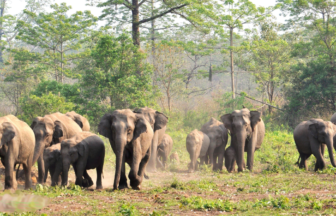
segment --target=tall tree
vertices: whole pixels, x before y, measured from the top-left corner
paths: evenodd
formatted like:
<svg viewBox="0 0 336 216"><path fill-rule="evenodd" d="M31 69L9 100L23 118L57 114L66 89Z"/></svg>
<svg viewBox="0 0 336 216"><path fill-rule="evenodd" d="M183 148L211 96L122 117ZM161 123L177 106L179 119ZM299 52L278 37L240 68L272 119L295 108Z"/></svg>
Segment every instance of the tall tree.
<svg viewBox="0 0 336 216"><path fill-rule="evenodd" d="M279 92L279 88L283 85L284 77L284 71L288 70L291 60L291 50L286 40L276 33L280 31L280 25L275 23L271 21L265 21L260 26L260 31L256 31L252 38L250 42L244 44L250 54L245 56L245 61L244 61L246 69L252 72L256 80L259 85L259 89L263 92L265 91L268 99L268 103L273 104L277 98L276 92L280 93ZM269 106L269 113L272 113L272 108L273 107Z"/></svg>
<svg viewBox="0 0 336 216"><path fill-rule="evenodd" d="M223 7L218 7L217 13L218 15L218 27L228 29L229 33L229 45L224 48L230 50L230 58L231 78L232 98L235 99L235 93L234 70L234 55L235 43L234 45L235 30L244 30L244 25L249 24L258 23L266 17L270 16L274 8L272 7L264 8L266 7L256 7L256 5L249 0L224 0L223 3L224 3ZM227 37L226 35L226 31L222 31L225 41Z"/></svg>
<svg viewBox="0 0 336 216"><path fill-rule="evenodd" d="M24 13L34 22L19 21L17 27L19 30L18 36L16 38L30 45L36 46L44 50L43 57L41 63L45 64L53 71L56 81L63 82L65 76L74 77L70 68L71 61L80 58L83 53L79 52L84 41L88 39L86 36L90 29L98 19L92 15L90 11L83 11L85 12L78 11L68 17L67 12L72 8L64 3L60 4L54 4L50 6L53 11L49 13L43 13L37 14L31 11L25 10Z"/></svg>
<svg viewBox="0 0 336 216"><path fill-rule="evenodd" d="M195 24L201 24L204 17L212 16L213 3L209 0L197 0L193 1L187 0L171 1L161 0L163 1L158 1L154 4L149 0L131 0L133 1L125 0L106 0L98 5L98 7L103 7L103 14L99 17L107 20L109 24L114 22L118 22L118 25L122 25L126 23L131 23L132 27L132 35L133 43L139 47L140 47L140 27L145 24L151 22L156 19L172 13L177 15L183 19ZM145 13L141 10L149 7L153 7L150 14Z"/></svg>

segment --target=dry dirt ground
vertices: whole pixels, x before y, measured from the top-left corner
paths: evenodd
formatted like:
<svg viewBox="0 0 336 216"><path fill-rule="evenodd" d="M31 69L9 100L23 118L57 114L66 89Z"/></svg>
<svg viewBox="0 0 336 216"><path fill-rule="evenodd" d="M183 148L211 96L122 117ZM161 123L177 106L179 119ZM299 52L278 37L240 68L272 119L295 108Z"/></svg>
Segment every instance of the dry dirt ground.
<svg viewBox="0 0 336 216"><path fill-rule="evenodd" d="M198 171L194 173L190 173L182 169L172 169L168 171L161 171L154 173L149 173L150 179L143 182L141 192L130 189L119 191L112 191L114 172L104 172L103 190L95 190L95 185L87 189L82 189L72 186L75 180L73 171L69 177L69 187L65 189L48 187L50 180L42 187L34 185L33 189L26 191L22 190L24 182L21 174L18 182L18 190L13 196L17 194L34 194L48 201L43 208L25 213L24 215L106 215L224 215L228 214L249 215L317 215L323 214L330 215L336 215L336 182L334 173L328 174L301 171L297 173L282 174L278 173L271 173L267 174L259 172L251 173L240 173L214 172L207 170ZM4 169L0 167L0 179L2 185L4 181ZM96 177L94 170L90 170L89 174L95 182ZM33 180L36 176L36 169L33 169ZM5 191L0 196L11 192Z"/></svg>

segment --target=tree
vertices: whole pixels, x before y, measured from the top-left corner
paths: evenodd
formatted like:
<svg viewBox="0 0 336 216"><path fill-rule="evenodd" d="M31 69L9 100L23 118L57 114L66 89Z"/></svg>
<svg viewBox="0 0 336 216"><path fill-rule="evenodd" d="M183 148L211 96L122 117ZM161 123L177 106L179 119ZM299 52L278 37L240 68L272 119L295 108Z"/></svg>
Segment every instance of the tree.
<svg viewBox="0 0 336 216"><path fill-rule="evenodd" d="M66 13L72 8L64 3L60 4L62 5L54 4L50 6L53 12L49 13L40 13L38 16L36 13L26 10L24 12L33 22L31 23L23 21L19 21L17 27L19 30L18 36L16 38L30 45L36 46L44 50L41 62L53 70L56 81L63 82L65 76L71 77L75 76L71 73L70 63L74 60L82 57L83 53L78 51L82 48L82 45L87 38L86 35L97 20L89 11L82 12L78 11L70 16L69 17Z"/></svg>
<svg viewBox="0 0 336 216"><path fill-rule="evenodd" d="M133 45L132 41L125 33L117 37L106 35L101 36L96 46L91 52L91 62L85 62L86 67L83 72L83 75L80 82L83 89L84 98L90 101L95 101L99 104L109 104L110 109L120 109L140 107L151 105L154 98L151 92L150 77L151 79L151 67L146 63L141 64L141 73L139 77L137 74L137 69L140 64L138 63L145 59L146 55L138 50L138 47Z"/></svg>
<svg viewBox="0 0 336 216"><path fill-rule="evenodd" d="M230 51L230 57L231 79L232 97L234 100L235 96L234 69L234 53L235 49L234 40L234 32L237 28L237 30L244 30L244 25L248 24L257 23L264 19L264 18L269 16L274 9L273 7L266 8L262 7L258 7L249 0L236 0L238 1L230 0L224 0L224 7L218 7L217 14L218 12L218 26L221 28L227 28L229 31L229 46L227 47ZM219 33L223 35L224 39L227 39L226 32L221 29L220 28Z"/></svg>
<svg viewBox="0 0 336 216"><path fill-rule="evenodd" d="M290 16L286 27L298 27L292 25L294 21L298 22L305 35L293 48L292 56L298 59L298 63L292 66L288 73L292 80L292 86L287 90L286 95L289 101L287 108L288 115L295 116L297 119L303 116L309 115L313 117L320 117L324 114L336 111L336 94L335 83L336 85L335 73L336 47L334 42L336 39L336 17L334 12L336 8L336 2L327 0L316 1L312 0L292 1L277 0L281 3L282 12Z"/></svg>
<svg viewBox="0 0 336 216"><path fill-rule="evenodd" d="M131 23L132 27L132 37L134 45L140 47L140 27L143 25L168 14L175 14L185 20L194 24L195 25L199 24L199 26L203 25L203 17L213 16L212 11L213 7L213 3L208 0L196 0L192 1L188 0L170 1L163 0L161 1L156 1L156 4L152 4L152 2L148 0L141 0L143 1L135 0L130 1L128 0L108 0L98 4L98 7L103 7L103 14L99 17L102 19L106 19L108 22L110 24L117 21L120 26L126 23ZM145 14L140 10L153 6L151 14Z"/></svg>
<svg viewBox="0 0 336 216"><path fill-rule="evenodd" d="M172 100L176 95L180 95L183 93L184 89L183 85L183 81L185 77L183 73L184 63L184 51L182 47L173 42L169 43L162 43L156 44L156 53L155 58L156 63L154 66L155 70L157 73L156 81L160 89L164 92L167 102L167 107L170 112L172 109ZM165 107L164 103L161 104Z"/></svg>
<svg viewBox="0 0 336 216"><path fill-rule="evenodd" d="M14 49L10 50L9 55L8 61L6 62L6 66L1 72L2 77L4 82L0 85L1 90L2 90L7 98L14 106L17 114L19 113L21 109L20 98L28 93L35 84L37 82L42 78L41 71L44 68L36 62L40 59L40 55L37 53L32 53L27 50L23 48L18 49Z"/></svg>
<svg viewBox="0 0 336 216"><path fill-rule="evenodd" d="M285 70L288 70L291 59L289 44L277 33L280 29L280 25L269 21L263 22L260 27L260 32L256 32L251 41L245 44L245 46L250 53L250 54L245 57L246 66L247 70L251 71L255 77L261 91L266 91L269 103L272 104L276 99L275 93L281 87L283 80L283 75ZM269 113L272 114L272 108L273 107L269 106Z"/></svg>

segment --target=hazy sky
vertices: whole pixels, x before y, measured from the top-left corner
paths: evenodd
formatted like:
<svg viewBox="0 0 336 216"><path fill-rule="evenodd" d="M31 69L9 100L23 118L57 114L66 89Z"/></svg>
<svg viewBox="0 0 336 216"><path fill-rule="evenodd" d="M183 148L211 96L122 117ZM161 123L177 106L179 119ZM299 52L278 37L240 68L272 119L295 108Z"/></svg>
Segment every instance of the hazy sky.
<svg viewBox="0 0 336 216"><path fill-rule="evenodd" d="M72 6L72 11L69 12L72 13L75 11L79 11L90 10L95 16L99 16L101 11L100 8L92 7L85 6L86 2L85 0L55 0L56 3L59 3L66 2L67 4ZM10 3L10 8L8 12L11 14L16 14L23 10L25 5L25 1L23 0L11 0ZM276 0L250 0L253 2L258 6L270 6L275 5ZM279 12L275 12L274 15L278 17Z"/></svg>

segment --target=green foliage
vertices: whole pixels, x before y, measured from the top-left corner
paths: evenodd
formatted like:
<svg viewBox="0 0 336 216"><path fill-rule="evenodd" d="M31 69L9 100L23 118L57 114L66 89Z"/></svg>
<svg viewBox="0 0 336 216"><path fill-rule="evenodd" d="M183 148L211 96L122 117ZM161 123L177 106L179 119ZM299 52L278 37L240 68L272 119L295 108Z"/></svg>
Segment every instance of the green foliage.
<svg viewBox="0 0 336 216"><path fill-rule="evenodd" d="M201 197L196 197L195 196L188 198L184 198L181 200L181 204L184 206L186 206L192 209L203 210L213 210L230 212L233 211L234 206L233 202L232 204L229 200L222 201L224 200L218 199L216 200L204 199Z"/></svg>
<svg viewBox="0 0 336 216"><path fill-rule="evenodd" d="M131 39L125 34L123 34L117 37L106 35L102 36L95 47L91 52L91 56L93 61L91 66L84 71L81 81L81 85L84 89L83 95L86 100L100 104L99 101L103 101L112 108L133 108L137 107L150 106L153 104L155 97L151 91L150 79L151 75L151 69L149 65L145 63L141 63L145 58L145 54L141 53L136 46L134 46Z"/></svg>
<svg viewBox="0 0 336 216"><path fill-rule="evenodd" d="M66 100L64 97L55 95L50 92L48 93L50 94L45 94L40 97L33 95L21 98L20 104L21 102L22 106L22 114L19 115L19 118L23 120L28 123L31 123L33 119L34 118L38 116L42 116L56 112L67 113L65 112L71 111L74 109L75 105L71 102L66 102Z"/></svg>
<svg viewBox="0 0 336 216"><path fill-rule="evenodd" d="M125 216L133 216L138 215L138 212L136 208L135 207L135 206L128 204L123 204L120 208L119 214L120 213Z"/></svg>
<svg viewBox="0 0 336 216"><path fill-rule="evenodd" d="M45 72L51 72L55 77L56 81L63 82L64 76L71 77L77 77L70 68L73 59L82 58L85 52L77 52L82 48L82 44L88 39L86 36L90 29L90 27L94 25L97 19L88 11L83 12L79 11L69 16L65 14L72 8L64 3L61 4L53 4L50 6L53 11L49 13L43 13L37 14L31 11L24 10L25 15L33 22L27 22L20 20L18 21L17 28L19 31L16 38L30 45L36 46L40 48L44 51L40 58L39 63L43 65L50 70Z"/></svg>
<svg viewBox="0 0 336 216"><path fill-rule="evenodd" d="M226 92L218 99L216 99L216 101L221 109L219 112L219 115L225 113L230 113L235 110L239 110L243 108L243 106L251 110L253 110L253 106L251 102L250 101L246 99L247 94L245 92L241 92L241 94L234 99L232 99L232 93L230 92Z"/></svg>

